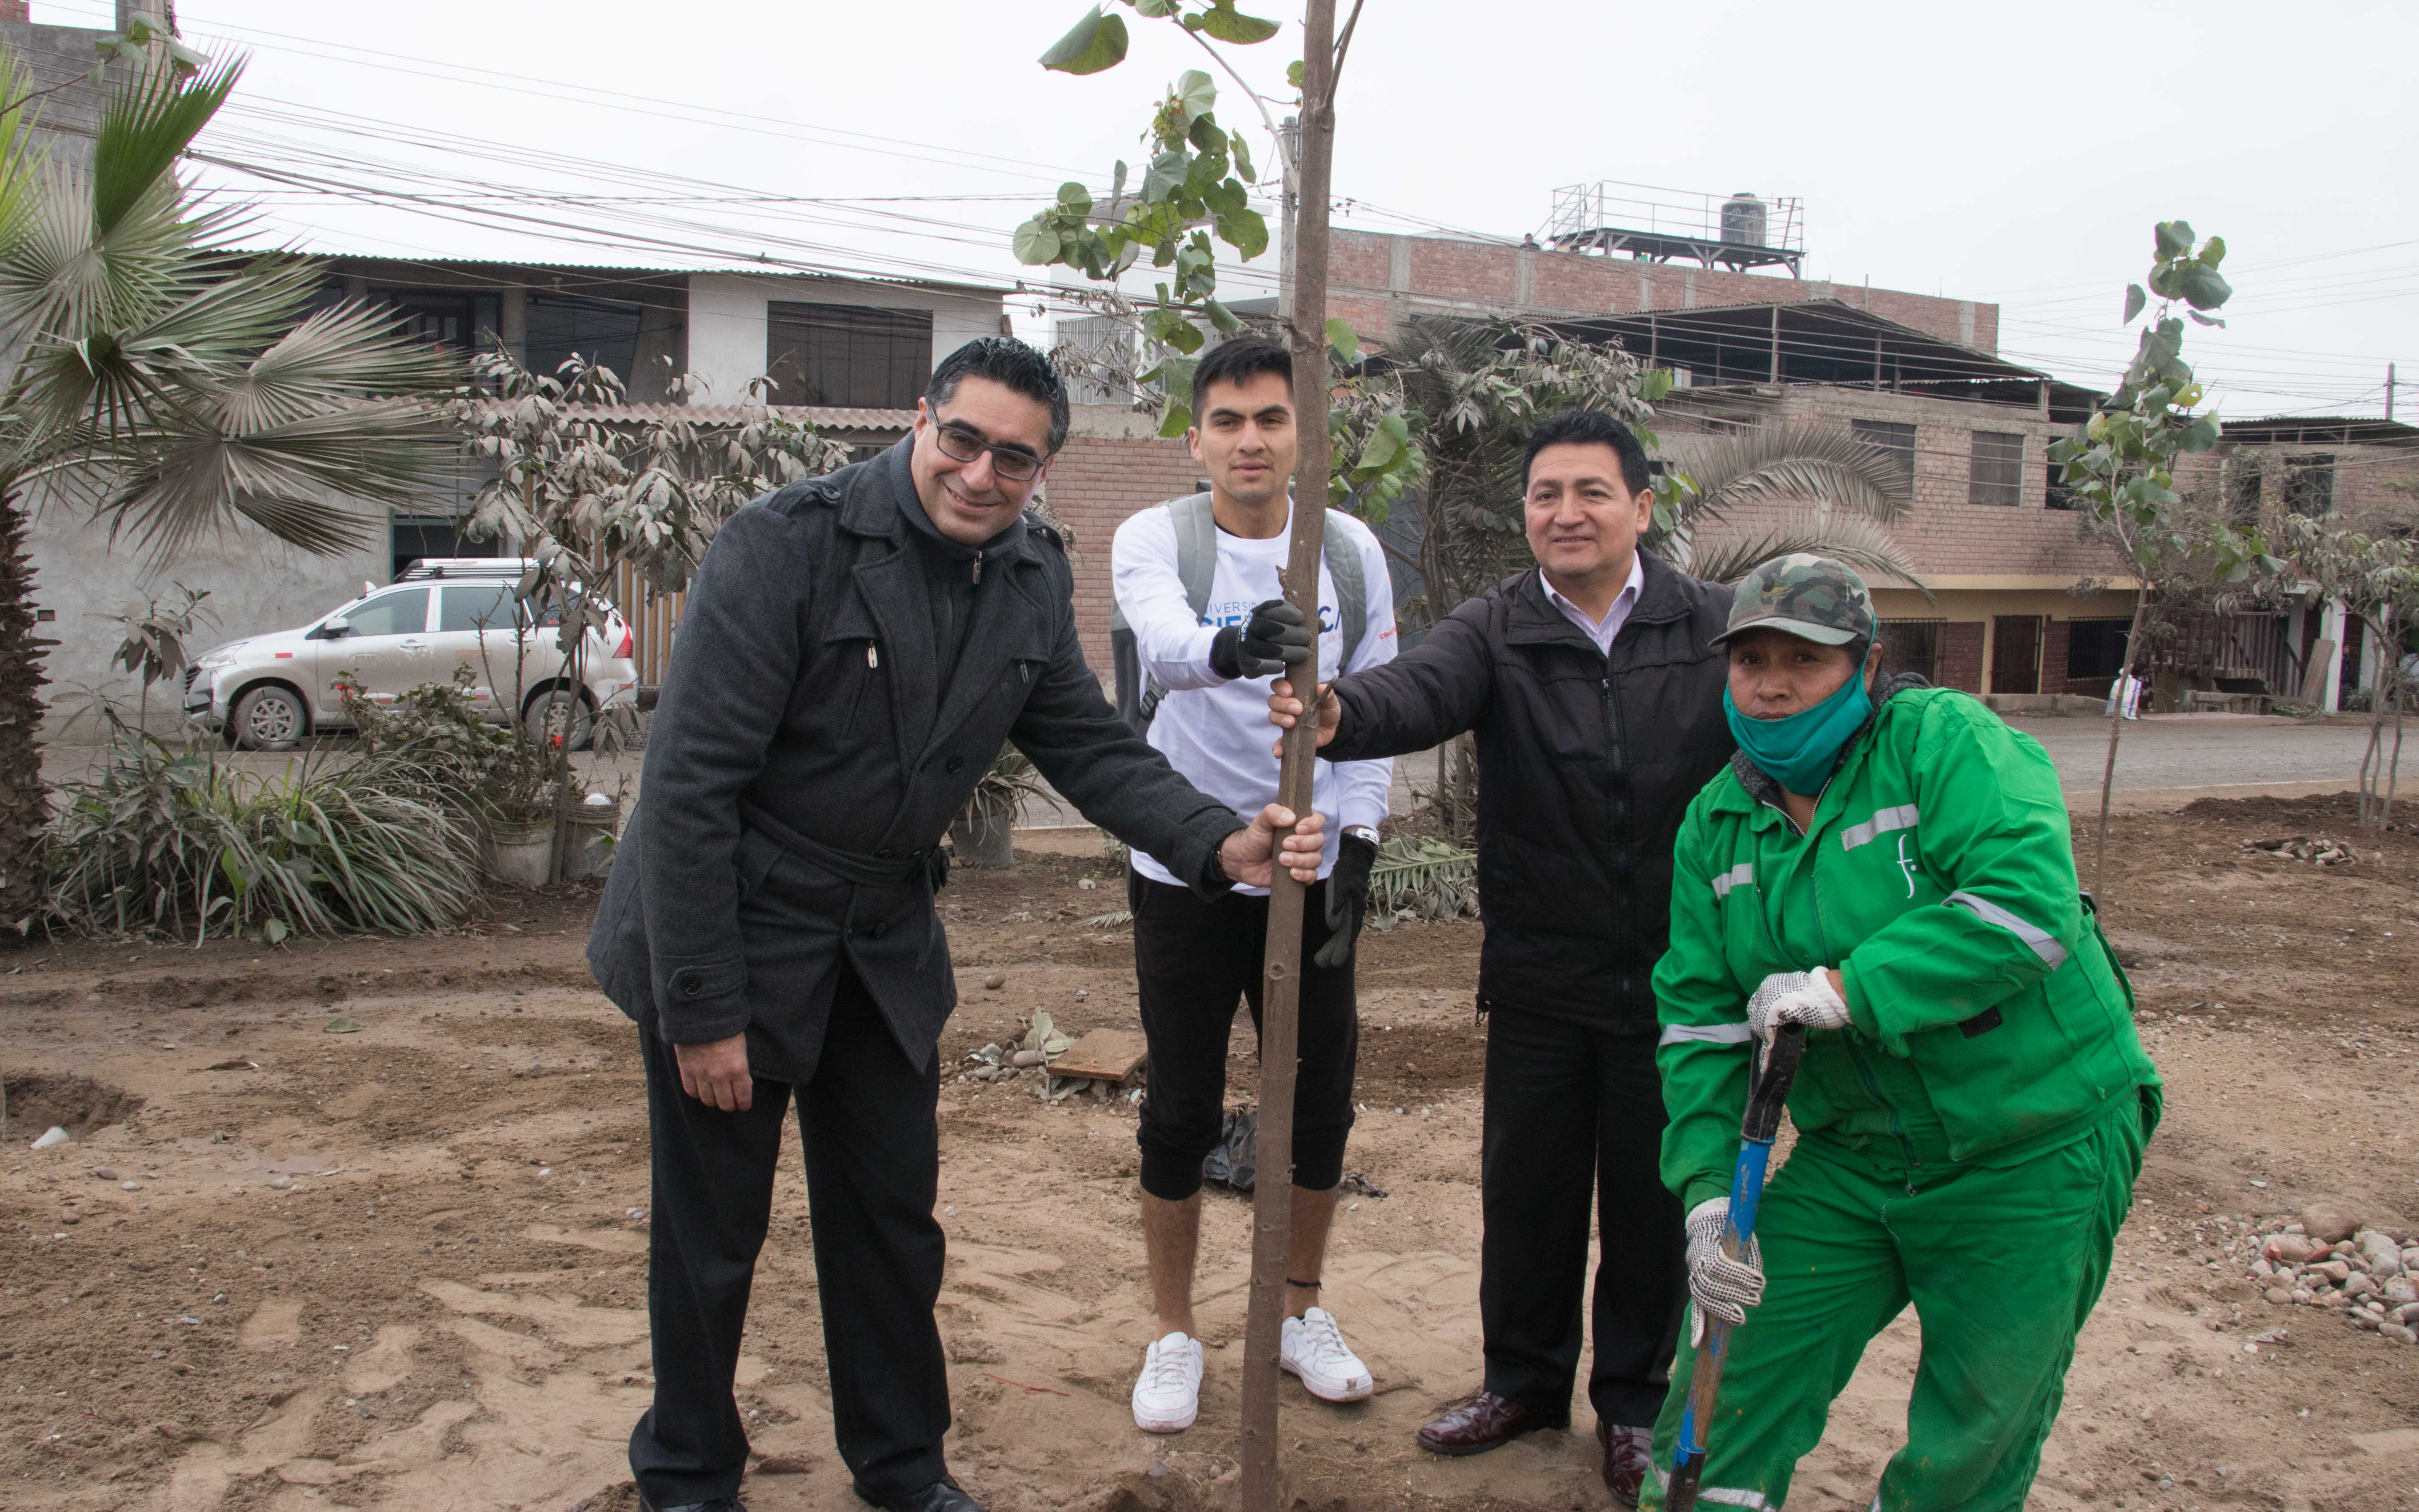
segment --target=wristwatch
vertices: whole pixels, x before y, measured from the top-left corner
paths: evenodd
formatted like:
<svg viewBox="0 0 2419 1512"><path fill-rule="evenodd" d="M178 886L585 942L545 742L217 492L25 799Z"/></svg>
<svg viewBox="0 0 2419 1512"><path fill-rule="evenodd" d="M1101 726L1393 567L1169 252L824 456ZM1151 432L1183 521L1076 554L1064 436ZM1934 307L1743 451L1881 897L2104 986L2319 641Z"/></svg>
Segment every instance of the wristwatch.
<svg viewBox="0 0 2419 1512"><path fill-rule="evenodd" d="M1379 833L1374 827L1366 825L1352 825L1345 828L1341 832L1344 837L1360 841L1368 845L1374 850L1380 846L1380 838Z"/></svg>

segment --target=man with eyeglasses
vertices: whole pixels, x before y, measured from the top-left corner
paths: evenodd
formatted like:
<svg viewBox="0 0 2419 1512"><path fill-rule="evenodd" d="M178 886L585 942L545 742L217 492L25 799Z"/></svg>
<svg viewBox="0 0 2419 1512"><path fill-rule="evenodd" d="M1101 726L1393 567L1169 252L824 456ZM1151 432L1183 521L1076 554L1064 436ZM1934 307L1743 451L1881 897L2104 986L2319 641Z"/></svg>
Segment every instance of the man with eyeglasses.
<svg viewBox="0 0 2419 1512"><path fill-rule="evenodd" d="M957 995L932 894L947 871L934 846L1007 740L1081 811L1206 896L1268 882L1275 863L1312 882L1324 847L1317 815L1307 815L1278 856L1272 834L1293 816L1271 805L1249 824L1185 781L1106 702L1079 649L1065 548L1024 506L1067 434L1066 393L1041 353L1004 337L961 347L934 368L912 434L876 458L778 490L739 510L721 530L690 590L648 744L641 791L596 917L588 957L602 988L641 1027L653 1156L649 1298L655 1397L630 1438L639 1504L655 1512L734 1512L748 1444L732 1392L755 1257L765 1237L784 1116L797 1102L837 1443L861 1498L898 1512L980 1512L944 1465L948 1385L933 1309L942 1281L945 1238L936 1219L938 1035Z"/></svg>

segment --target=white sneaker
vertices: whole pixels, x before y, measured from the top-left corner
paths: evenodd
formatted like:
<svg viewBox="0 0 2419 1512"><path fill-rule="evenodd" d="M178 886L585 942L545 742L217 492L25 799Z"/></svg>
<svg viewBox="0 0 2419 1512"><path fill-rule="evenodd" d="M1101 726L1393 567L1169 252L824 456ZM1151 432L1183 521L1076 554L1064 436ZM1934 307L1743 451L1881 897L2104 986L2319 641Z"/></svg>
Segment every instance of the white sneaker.
<svg viewBox="0 0 2419 1512"><path fill-rule="evenodd" d="M1137 1427L1147 1432L1172 1433L1190 1428L1197 1418L1199 1388L1204 1369L1204 1353L1201 1342L1179 1332L1172 1332L1148 1346L1143 1369L1132 1393L1132 1412Z"/></svg>
<svg viewBox="0 0 2419 1512"><path fill-rule="evenodd" d="M1283 1324L1280 1361L1281 1368L1297 1376L1310 1394L1331 1403L1364 1400L1372 1395L1375 1383L1369 1370L1345 1342L1335 1319L1324 1309L1313 1306L1300 1319L1287 1318Z"/></svg>

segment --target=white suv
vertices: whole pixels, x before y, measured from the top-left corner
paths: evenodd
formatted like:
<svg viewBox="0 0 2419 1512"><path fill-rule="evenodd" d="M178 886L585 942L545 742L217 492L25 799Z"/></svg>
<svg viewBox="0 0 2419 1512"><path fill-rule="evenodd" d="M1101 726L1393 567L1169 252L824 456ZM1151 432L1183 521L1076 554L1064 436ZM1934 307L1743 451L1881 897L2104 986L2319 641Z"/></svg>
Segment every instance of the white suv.
<svg viewBox="0 0 2419 1512"><path fill-rule="evenodd" d="M638 681L633 632L611 609L605 632L589 632L578 707L570 708L567 659L558 643L559 611L533 625L514 595L517 580L533 564L524 560L418 559L390 586L365 586L363 594L309 625L226 643L199 657L186 672L184 705L189 719L223 732L231 742L248 749L285 750L315 732L350 727L337 687L347 677L374 702L387 703L412 687L453 680L457 667L471 667L470 698L498 719L518 718L535 739L564 738L576 749L587 746L598 713L635 702Z"/></svg>

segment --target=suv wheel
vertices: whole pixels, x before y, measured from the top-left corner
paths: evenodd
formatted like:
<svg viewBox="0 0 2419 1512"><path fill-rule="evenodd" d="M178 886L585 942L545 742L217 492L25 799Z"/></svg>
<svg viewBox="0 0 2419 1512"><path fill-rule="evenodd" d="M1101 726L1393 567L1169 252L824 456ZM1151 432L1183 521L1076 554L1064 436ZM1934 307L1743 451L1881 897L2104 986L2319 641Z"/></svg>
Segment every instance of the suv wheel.
<svg viewBox="0 0 2419 1512"><path fill-rule="evenodd" d="M275 751L294 748L308 731L308 717L300 698L287 688L270 686L252 688L239 699L234 709L231 725L235 744L244 749Z"/></svg>
<svg viewBox="0 0 2419 1512"><path fill-rule="evenodd" d="M528 739L542 749L552 750L559 741L574 751L589 748L593 733L593 712L586 698L558 687L534 695L524 708L523 728Z"/></svg>

